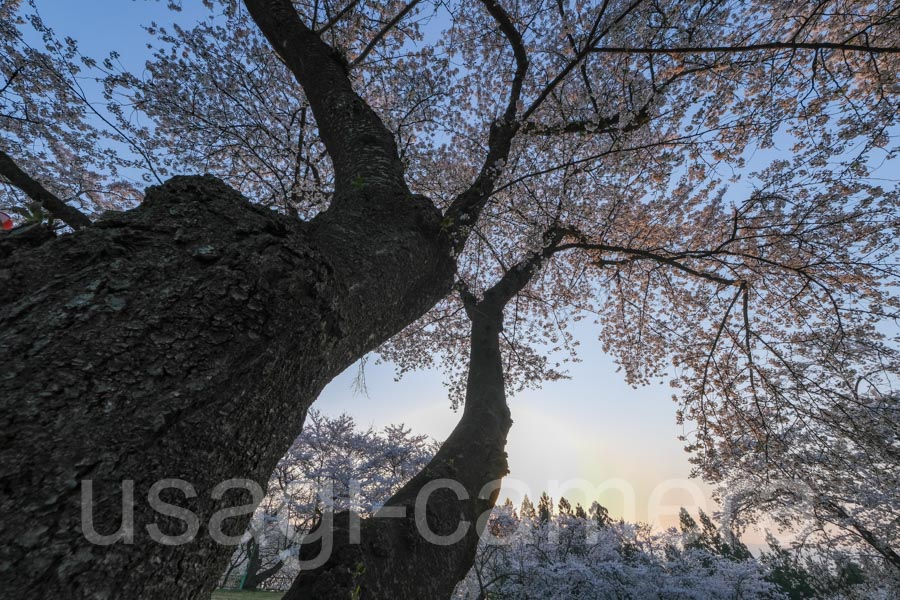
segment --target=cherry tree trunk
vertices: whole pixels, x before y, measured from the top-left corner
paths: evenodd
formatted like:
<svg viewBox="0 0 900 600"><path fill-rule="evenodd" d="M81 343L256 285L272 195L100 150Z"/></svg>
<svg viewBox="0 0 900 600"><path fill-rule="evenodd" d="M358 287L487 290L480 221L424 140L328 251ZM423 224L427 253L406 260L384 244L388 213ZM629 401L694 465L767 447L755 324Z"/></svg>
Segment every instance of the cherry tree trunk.
<svg viewBox="0 0 900 600"><path fill-rule="evenodd" d="M252 507L248 489L214 489L223 481L241 477L264 485L276 462L300 431L306 411L326 383L351 363L422 314L451 288L454 264L438 213L428 200L401 193L376 196L375 186L345 191L329 211L306 224L253 205L214 177L179 177L150 190L140 208L104 219L75 233L39 244L5 250L0 263L0 575L4 596L12 598L190 599L208 597L234 548L215 541L212 530L238 537L245 529ZM133 528L123 522L123 499L133 495ZM190 532L194 521L178 509L189 509L196 517L197 533L185 542L176 537ZM120 531L116 543L97 544L98 537ZM151 506L147 493L163 502L163 513Z"/></svg>
<svg viewBox="0 0 900 600"><path fill-rule="evenodd" d="M240 588L246 590L255 590L268 579L277 574L284 567L284 563L281 559L263 570L259 544L252 539L249 544L249 555L245 569L245 573L241 580Z"/></svg>
<svg viewBox="0 0 900 600"><path fill-rule="evenodd" d="M470 359L465 407L461 420L430 463L388 501L383 509L370 518L359 520L346 511L333 516L333 523L325 521L314 534L321 535L324 526L332 548L324 550L327 561L317 568L302 571L284 598L290 600L357 598L361 600L434 599L449 598L455 587L473 565L479 539L498 494L500 479L508 473L506 441L512 422L506 401L499 341L503 304L491 306L485 302L468 313L472 319ZM323 552L323 540L301 547L300 560L312 561Z"/></svg>

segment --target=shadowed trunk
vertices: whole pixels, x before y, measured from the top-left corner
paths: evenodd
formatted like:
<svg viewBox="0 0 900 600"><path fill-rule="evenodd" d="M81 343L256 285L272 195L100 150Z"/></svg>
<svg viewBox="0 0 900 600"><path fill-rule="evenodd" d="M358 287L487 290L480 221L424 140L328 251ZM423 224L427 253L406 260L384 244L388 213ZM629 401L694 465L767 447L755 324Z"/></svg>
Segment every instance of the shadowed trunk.
<svg viewBox="0 0 900 600"><path fill-rule="evenodd" d="M323 566L301 571L284 600L355 598L366 600L391 600L401 598L449 599L455 587L473 565L480 535L499 494L500 479L508 473L506 438L512 423L505 396L500 339L504 307L528 282L552 250L552 246L511 269L479 300L464 290L464 305L471 321L470 354L464 412L458 424L430 463L386 502L385 507L370 518L361 521L345 511L323 521L313 534L326 536L324 555L328 559ZM300 547L300 561L310 561L324 553L322 540ZM327 547L329 533L333 549Z"/></svg>
<svg viewBox="0 0 900 600"><path fill-rule="evenodd" d="M346 193L337 208L306 224L255 206L213 177L181 177L149 190L141 207L44 243L5 245L0 266L0 567L4 595L17 598L197 598L209 593L234 549L211 538L209 517L224 507L251 504L250 492L238 488L213 499L214 486L231 478L246 478L264 485L276 463L300 430L307 409L329 379L420 315L450 290L454 266L438 212L426 201L398 191L395 195L365 190ZM195 540L175 546L153 541L146 527L156 523L163 534L178 536L189 528L183 515L155 511L147 501L152 484L166 478L186 481L187 491L163 490L160 499L195 512L199 528ZM123 490L133 483L134 531L112 544L98 545L85 538L89 518L97 534L115 534L122 521ZM241 536L253 506L224 515L223 534ZM81 501L91 481L93 505Z"/></svg>
<svg viewBox="0 0 900 600"><path fill-rule="evenodd" d="M265 484L276 462L300 431L307 408L333 376L415 320L451 290L457 255L492 191L500 162L506 159L515 127L493 127L487 161L475 181L442 216L428 199L410 193L392 134L353 88L341 57L302 22L290 0L243 0L248 12L302 87L334 170L334 195L329 209L307 224L256 207L213 177L179 177L149 190L141 207L93 224L53 202L46 189L3 164L11 183L79 231L56 239L46 230L0 242L0 573L4 594L16 598L192 599L208 597L253 511L252 485L229 490L216 486L235 477Z"/></svg>
<svg viewBox="0 0 900 600"><path fill-rule="evenodd" d="M250 590L255 590L264 582L278 573L285 564L281 561L265 569L257 571L251 574L248 573L248 577L245 579L241 589Z"/></svg>
<svg viewBox="0 0 900 600"><path fill-rule="evenodd" d="M361 522L361 544L348 543L350 516L343 512L334 516L333 550L327 563L320 568L302 572L286 596L286 600L338 598L385 599L408 598L447 598L471 566L487 514L494 505L500 480L508 471L505 449L506 437L512 422L505 398L498 336L501 322L501 314L481 315L472 322L471 352L465 406L461 420L430 463L388 501L381 512ZM321 543L300 549L301 560L310 560L321 552ZM426 500L423 490L429 484L436 486L427 498L427 508L416 510L417 497ZM453 534L461 525L466 533L455 542ZM403 511L400 517L385 516L398 508ZM482 493L482 487L492 482L498 483ZM434 542L437 537L452 543ZM426 540L429 530L435 537Z"/></svg>

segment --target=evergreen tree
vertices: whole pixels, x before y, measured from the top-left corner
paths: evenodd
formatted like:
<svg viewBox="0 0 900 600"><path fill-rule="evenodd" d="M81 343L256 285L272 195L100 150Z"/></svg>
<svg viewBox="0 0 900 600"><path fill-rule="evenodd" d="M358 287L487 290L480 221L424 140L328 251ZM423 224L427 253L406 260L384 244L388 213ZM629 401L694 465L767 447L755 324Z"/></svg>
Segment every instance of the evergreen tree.
<svg viewBox="0 0 900 600"><path fill-rule="evenodd" d="M526 493L523 499L520 509L520 512L522 519L529 520L533 521L536 520L536 511L534 505Z"/></svg>
<svg viewBox="0 0 900 600"><path fill-rule="evenodd" d="M587 515L585 510L581 504L577 502L575 509L575 514L576 518L587 520Z"/></svg>
<svg viewBox="0 0 900 600"><path fill-rule="evenodd" d="M770 572L766 578L786 593L791 600L799 600L816 597L817 595L809 574L799 562L797 556L782 547L775 537L770 534L766 538L770 550L761 554L760 561L768 567Z"/></svg>
<svg viewBox="0 0 900 600"><path fill-rule="evenodd" d="M550 522L553 512L553 504L552 500L546 492L543 492L540 498L538 508L538 519L540 524L543 525Z"/></svg>
<svg viewBox="0 0 900 600"><path fill-rule="evenodd" d="M591 505L589 512L591 519L595 522L597 526L603 528L609 526L611 522L607 508L595 501Z"/></svg>

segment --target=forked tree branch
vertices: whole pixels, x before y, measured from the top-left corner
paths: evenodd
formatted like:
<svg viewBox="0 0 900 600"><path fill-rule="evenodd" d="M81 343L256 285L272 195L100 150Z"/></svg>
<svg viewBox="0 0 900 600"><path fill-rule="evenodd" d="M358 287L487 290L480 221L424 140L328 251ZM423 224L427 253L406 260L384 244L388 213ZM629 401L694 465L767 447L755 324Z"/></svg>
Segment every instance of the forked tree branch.
<svg viewBox="0 0 900 600"><path fill-rule="evenodd" d="M502 117L492 123L489 136L487 155L478 175L470 187L454 199L447 211L446 218L449 223L455 249L461 251L470 227L474 224L494 189L495 183L500 174L504 162L508 159L513 139L519 128L520 124L516 117L522 90L529 63L523 39L506 10L496 0L482 0L482 4L497 23L499 28L511 47L516 65L507 103Z"/></svg>
<svg viewBox="0 0 900 600"><path fill-rule="evenodd" d="M582 63L590 53L592 48L609 33L630 14L639 7L643 0L633 0L630 4L624 8L620 14L602 29L599 29L606 6L600 12L595 19L588 36L590 41L558 72L556 76L547 83L542 90L523 113L523 120L527 120L532 114L536 112L553 91L564 81L572 70Z"/></svg>
<svg viewBox="0 0 900 600"><path fill-rule="evenodd" d="M489 289L485 293L481 304L487 304L497 307L501 310L507 303L523 289L540 269L546 260L559 251L561 242L565 236L565 231L559 228L551 227L544 235L542 248L534 252L505 272L499 281Z"/></svg>
<svg viewBox="0 0 900 600"><path fill-rule="evenodd" d="M250 15L273 48L281 57L302 87L314 114L321 138L334 165L336 199L366 188L408 195L401 163L393 136L370 106L353 90L348 75L346 61L302 21L290 0L243 0Z"/></svg>

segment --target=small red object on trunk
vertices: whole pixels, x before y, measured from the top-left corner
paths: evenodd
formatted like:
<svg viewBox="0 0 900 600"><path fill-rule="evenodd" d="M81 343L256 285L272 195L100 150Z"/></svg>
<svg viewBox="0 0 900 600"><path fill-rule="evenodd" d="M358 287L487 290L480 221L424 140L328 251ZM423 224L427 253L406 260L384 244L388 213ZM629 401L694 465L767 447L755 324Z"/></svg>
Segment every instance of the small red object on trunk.
<svg viewBox="0 0 900 600"><path fill-rule="evenodd" d="M5 213L0 212L0 228L7 231L12 229L14 224L10 216Z"/></svg>

